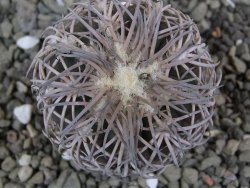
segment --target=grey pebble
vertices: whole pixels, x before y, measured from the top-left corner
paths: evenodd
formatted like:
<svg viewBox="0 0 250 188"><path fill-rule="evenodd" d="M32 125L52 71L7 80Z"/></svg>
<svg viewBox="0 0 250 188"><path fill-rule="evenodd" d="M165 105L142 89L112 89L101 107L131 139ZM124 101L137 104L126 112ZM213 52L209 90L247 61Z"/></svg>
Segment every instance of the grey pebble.
<svg viewBox="0 0 250 188"><path fill-rule="evenodd" d="M198 171L196 169L192 168L185 168L183 171L183 179L189 184L196 184L198 180Z"/></svg>
<svg viewBox="0 0 250 188"><path fill-rule="evenodd" d="M173 181L168 184L168 188L179 188L180 186L178 181Z"/></svg>
<svg viewBox="0 0 250 188"><path fill-rule="evenodd" d="M247 178L250 178L250 167L249 166L245 166L240 172L241 175Z"/></svg>
<svg viewBox="0 0 250 188"><path fill-rule="evenodd" d="M99 183L99 187L102 188L110 188L110 186L106 181L102 181Z"/></svg>
<svg viewBox="0 0 250 188"><path fill-rule="evenodd" d="M248 0L238 0L237 3L245 5L249 5L250 7L250 1Z"/></svg>
<svg viewBox="0 0 250 188"><path fill-rule="evenodd" d="M9 19L5 19L1 24L1 28L0 26L2 32L2 36L5 38L9 38L12 34L12 24L7 20Z"/></svg>
<svg viewBox="0 0 250 188"><path fill-rule="evenodd" d="M9 182L5 184L4 187L5 188L24 188L24 186L17 183L16 183Z"/></svg>
<svg viewBox="0 0 250 188"><path fill-rule="evenodd" d="M239 146L239 150L242 151L250 150L250 138L248 139L246 139L242 141L241 142Z"/></svg>
<svg viewBox="0 0 250 188"><path fill-rule="evenodd" d="M200 3L199 3L197 7L195 7L191 13L191 17L196 21L199 22L205 18L208 8L206 3L204 2Z"/></svg>
<svg viewBox="0 0 250 188"><path fill-rule="evenodd" d="M239 58L235 56L231 58L233 59L232 60L235 67L238 73L245 73L247 69L247 67L246 63Z"/></svg>
<svg viewBox="0 0 250 188"><path fill-rule="evenodd" d="M239 159L241 162L250 162L250 150L246 150L248 151L244 151L240 154Z"/></svg>
<svg viewBox="0 0 250 188"><path fill-rule="evenodd" d="M113 187L119 187L120 183L120 180L114 177L110 177L112 178L109 178L108 182L110 186L111 185Z"/></svg>
<svg viewBox="0 0 250 188"><path fill-rule="evenodd" d="M7 148L4 146L0 146L0 159L5 159L8 155L9 157L9 152Z"/></svg>
<svg viewBox="0 0 250 188"><path fill-rule="evenodd" d="M28 180L31 176L33 172L33 168L29 166L24 166L20 168L18 172L18 176L21 182L24 182Z"/></svg>
<svg viewBox="0 0 250 188"><path fill-rule="evenodd" d="M238 147L240 143L240 141L232 139L228 141L226 146L224 150L225 153L229 155L234 155L238 149Z"/></svg>
<svg viewBox="0 0 250 188"><path fill-rule="evenodd" d="M180 179L181 175L181 169L173 165L168 167L167 167L164 173L163 172L163 177L164 175L167 179L167 180L171 182L172 181L176 181Z"/></svg>
<svg viewBox="0 0 250 188"><path fill-rule="evenodd" d="M8 172L12 170L16 165L16 161L12 158L10 156L6 158L4 158L6 159L2 162L1 167L4 171Z"/></svg>
<svg viewBox="0 0 250 188"><path fill-rule="evenodd" d="M209 157L204 159L201 164L200 169L203 170L209 167L213 166L217 167L216 166L220 165L221 161L221 158L220 157L215 155L216 156Z"/></svg>
<svg viewBox="0 0 250 188"><path fill-rule="evenodd" d="M73 188L71 187L77 188L81 188L81 185L78 177L76 173L74 171L67 179L62 188Z"/></svg>
<svg viewBox="0 0 250 188"><path fill-rule="evenodd" d="M91 188L95 188L96 186L96 181L92 178L88 178L88 180L86 182L86 187Z"/></svg>
<svg viewBox="0 0 250 188"><path fill-rule="evenodd" d="M40 171L38 172L32 176L28 182L30 184L40 184L44 182L44 177L43 172Z"/></svg>

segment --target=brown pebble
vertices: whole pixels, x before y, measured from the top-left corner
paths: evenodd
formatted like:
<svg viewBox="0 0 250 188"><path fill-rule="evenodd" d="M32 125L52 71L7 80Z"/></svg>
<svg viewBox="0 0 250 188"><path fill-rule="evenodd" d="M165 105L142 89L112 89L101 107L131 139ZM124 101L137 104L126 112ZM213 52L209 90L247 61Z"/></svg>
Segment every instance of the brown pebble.
<svg viewBox="0 0 250 188"><path fill-rule="evenodd" d="M10 143L15 143L17 140L17 133L13 130L11 130L7 132L7 141Z"/></svg>
<svg viewBox="0 0 250 188"><path fill-rule="evenodd" d="M207 175L203 175L202 180L203 178L204 183L205 183L209 186L213 186L214 185L214 181L211 177Z"/></svg>
<svg viewBox="0 0 250 188"><path fill-rule="evenodd" d="M218 27L216 27L212 32L212 36L215 38L220 38L222 36L221 29Z"/></svg>

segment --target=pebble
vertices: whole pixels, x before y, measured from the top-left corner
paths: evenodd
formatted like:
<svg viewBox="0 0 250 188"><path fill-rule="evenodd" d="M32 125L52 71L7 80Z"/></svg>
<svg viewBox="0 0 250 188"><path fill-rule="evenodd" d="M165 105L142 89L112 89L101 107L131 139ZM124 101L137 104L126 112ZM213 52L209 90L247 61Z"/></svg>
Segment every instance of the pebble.
<svg viewBox="0 0 250 188"><path fill-rule="evenodd" d="M99 187L102 188L110 188L110 186L106 181L102 181L100 182L99 183Z"/></svg>
<svg viewBox="0 0 250 188"><path fill-rule="evenodd" d="M248 0L238 0L237 3L250 6L250 1Z"/></svg>
<svg viewBox="0 0 250 188"><path fill-rule="evenodd" d="M44 180L44 176L42 172L40 171L38 172L32 176L28 182L28 184L42 184Z"/></svg>
<svg viewBox="0 0 250 188"><path fill-rule="evenodd" d="M221 161L221 158L220 157L215 155L216 156L209 157L204 159L201 164L200 169L203 170L209 167L214 166L215 166L215 167L220 165Z"/></svg>
<svg viewBox="0 0 250 188"><path fill-rule="evenodd" d="M38 131L30 124L27 125L27 130L31 138L33 138L38 135Z"/></svg>
<svg viewBox="0 0 250 188"><path fill-rule="evenodd" d="M11 122L12 121L1 119L0 120L0 128L6 128L10 126Z"/></svg>
<svg viewBox="0 0 250 188"><path fill-rule="evenodd" d="M7 148L4 146L0 146L0 160L2 160L6 158L8 155L9 157L9 152Z"/></svg>
<svg viewBox="0 0 250 188"><path fill-rule="evenodd" d="M28 88L25 84L20 81L17 81L16 84L17 90L22 93L27 93L28 89Z"/></svg>
<svg viewBox="0 0 250 188"><path fill-rule="evenodd" d="M250 69L248 69L245 74L246 79L249 80L250 80Z"/></svg>
<svg viewBox="0 0 250 188"><path fill-rule="evenodd" d="M22 155L18 161L19 165L24 166L26 166L30 164L31 162L31 155L26 154L22 154Z"/></svg>
<svg viewBox="0 0 250 188"><path fill-rule="evenodd" d="M32 168L29 166L23 166L23 168L22 166L18 172L18 176L20 181L23 182L27 181L31 176L33 172L33 168Z"/></svg>
<svg viewBox="0 0 250 188"><path fill-rule="evenodd" d="M120 184L120 180L114 177L111 177L108 181L109 185L111 185L113 187L118 187Z"/></svg>
<svg viewBox="0 0 250 188"><path fill-rule="evenodd" d="M24 50L27 50L33 48L39 43L39 39L37 37L31 36L26 36L19 38L16 43L18 47L19 47Z"/></svg>
<svg viewBox="0 0 250 188"><path fill-rule="evenodd" d="M241 151L245 151L250 150L250 138L246 139L242 141L241 142L239 145L239 150Z"/></svg>
<svg viewBox="0 0 250 188"><path fill-rule="evenodd" d="M232 56L233 63L238 73L245 73L247 69L247 67L244 61L243 61L239 58L235 56L233 58Z"/></svg>
<svg viewBox="0 0 250 188"><path fill-rule="evenodd" d="M20 122L23 124L26 124L30 122L32 113L32 105L28 104L24 104L26 105L22 105L14 108L14 114L19 121Z"/></svg>
<svg viewBox="0 0 250 188"><path fill-rule="evenodd" d="M225 153L229 155L234 155L238 149L238 147L240 143L238 140L232 140L234 139L228 141L226 146L224 150Z"/></svg>
<svg viewBox="0 0 250 188"><path fill-rule="evenodd" d="M81 188L81 185L78 177L76 173L71 173L71 174L67 179L63 186L63 188L71 188L69 187L76 188Z"/></svg>
<svg viewBox="0 0 250 188"><path fill-rule="evenodd" d="M92 178L88 178L88 180L86 182L86 187L91 188L95 188L96 186L96 181Z"/></svg>
<svg viewBox="0 0 250 188"><path fill-rule="evenodd" d="M180 179L181 175L181 169L177 167L172 165L172 166L167 167L164 173L163 174L167 179L167 180L171 182L172 181L176 181Z"/></svg>
<svg viewBox="0 0 250 188"><path fill-rule="evenodd" d="M184 179L186 183L191 184L196 184L198 180L198 171L196 169L192 168L185 168L183 171L183 179Z"/></svg>
<svg viewBox="0 0 250 188"><path fill-rule="evenodd" d="M9 130L7 133L7 141L10 143L15 143L17 140L17 136L18 138L16 131L12 130Z"/></svg>
<svg viewBox="0 0 250 188"><path fill-rule="evenodd" d="M250 150L246 150L248 151L244 151L240 154L239 159L240 161L245 162L250 162Z"/></svg>
<svg viewBox="0 0 250 188"><path fill-rule="evenodd" d="M250 178L250 167L249 166L245 166L240 172L241 175L247 178Z"/></svg>
<svg viewBox="0 0 250 188"><path fill-rule="evenodd" d="M6 159L2 162L1 167L4 171L8 172L12 170L16 165L16 161L12 158L10 156L6 158L4 158Z"/></svg>
<svg viewBox="0 0 250 188"><path fill-rule="evenodd" d="M158 183L158 179L156 178L148 178L150 179L146 179L146 183L149 188L157 188Z"/></svg>
<svg viewBox="0 0 250 188"><path fill-rule="evenodd" d="M0 27L1 25L2 36L5 38L9 38L12 34L12 24L7 20L9 19L5 19L5 21L1 23Z"/></svg>
<svg viewBox="0 0 250 188"><path fill-rule="evenodd" d="M191 11L191 16L195 21L199 22L204 19L208 10L207 4L204 2L200 3L199 3L197 7L196 6L192 12Z"/></svg>

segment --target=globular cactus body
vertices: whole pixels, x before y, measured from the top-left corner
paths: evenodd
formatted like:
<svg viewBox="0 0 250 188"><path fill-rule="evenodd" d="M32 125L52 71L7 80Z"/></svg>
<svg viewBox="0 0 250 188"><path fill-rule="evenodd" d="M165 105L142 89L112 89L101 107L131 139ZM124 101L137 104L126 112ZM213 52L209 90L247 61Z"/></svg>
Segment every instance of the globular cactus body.
<svg viewBox="0 0 250 188"><path fill-rule="evenodd" d="M32 84L35 91L39 107L43 113L45 127L44 131L46 135L62 154L65 150L68 156L78 167L87 171L102 173L108 175L115 175L123 177L137 175L148 177L152 174L158 175L170 164L176 164L186 151L204 142L204 133L212 123L212 115L214 104L214 92L219 85L220 79L216 73L216 64L212 62L211 57L202 43L198 29L191 19L186 15L168 5L163 7L162 2L154 2L150 0L129 0L122 2L115 0L104 0L76 4L70 13L52 27L47 28L48 34L41 49L34 59L31 68L33 72Z"/></svg>

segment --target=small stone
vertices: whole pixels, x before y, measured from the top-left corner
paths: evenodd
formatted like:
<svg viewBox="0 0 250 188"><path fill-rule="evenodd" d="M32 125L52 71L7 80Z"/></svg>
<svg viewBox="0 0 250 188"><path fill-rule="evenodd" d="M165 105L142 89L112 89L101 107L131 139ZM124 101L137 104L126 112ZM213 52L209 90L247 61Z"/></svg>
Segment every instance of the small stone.
<svg viewBox="0 0 250 188"><path fill-rule="evenodd" d="M7 132L7 141L10 143L15 143L17 140L17 135L16 131L12 130L11 130Z"/></svg>
<svg viewBox="0 0 250 188"><path fill-rule="evenodd" d="M30 164L31 160L31 156L26 154L23 154L19 160L18 161L19 165L24 166L26 166Z"/></svg>
<svg viewBox="0 0 250 188"><path fill-rule="evenodd" d="M111 185L113 187L119 187L120 183L119 179L115 178L116 177L111 177L108 181L109 185Z"/></svg>
<svg viewBox="0 0 250 188"><path fill-rule="evenodd" d="M100 182L99 183L99 187L102 188L110 188L110 186L106 181L102 181Z"/></svg>
<svg viewBox="0 0 250 188"><path fill-rule="evenodd" d="M244 162L250 162L250 150L246 150L248 151L244 151L240 154L239 158L239 161Z"/></svg>
<svg viewBox="0 0 250 188"><path fill-rule="evenodd" d="M12 30L12 24L6 19L1 23L1 27L2 35L4 38L9 38L11 36Z"/></svg>
<svg viewBox="0 0 250 188"><path fill-rule="evenodd" d="M205 175L202 176L203 181L209 186L210 186L210 187L214 185L214 180L209 176L205 174Z"/></svg>
<svg viewBox="0 0 250 188"><path fill-rule="evenodd" d="M78 177L76 173L71 173L71 174L67 179L63 186L63 188L71 188L69 187L76 188L81 188L81 185Z"/></svg>
<svg viewBox="0 0 250 188"><path fill-rule="evenodd" d="M0 7L4 9L8 9L10 5L10 0L1 0L0 3Z"/></svg>
<svg viewBox="0 0 250 188"><path fill-rule="evenodd" d="M22 105L14 108L14 114L19 121L23 124L26 124L30 122L32 113L32 105L28 104L24 104L26 105Z"/></svg>
<svg viewBox="0 0 250 188"><path fill-rule="evenodd" d="M26 36L19 38L16 43L18 47L22 48L20 49L26 50L30 49L34 47L39 43L39 39L33 36Z"/></svg>
<svg viewBox="0 0 250 188"><path fill-rule="evenodd" d="M226 143L227 142L223 139L218 139L220 140L216 140L216 152L217 154L221 153L221 152L223 149Z"/></svg>
<svg viewBox="0 0 250 188"><path fill-rule="evenodd" d="M0 122L0 128L5 128L10 126L11 122L8 120L1 119Z"/></svg>
<svg viewBox="0 0 250 188"><path fill-rule="evenodd" d="M51 167L53 164L53 159L49 156L45 156L41 161L41 165L42 165L46 167Z"/></svg>
<svg viewBox="0 0 250 188"><path fill-rule="evenodd" d="M240 143L239 148L240 151L245 151L250 150L250 138L244 140Z"/></svg>
<svg viewBox="0 0 250 188"><path fill-rule="evenodd" d="M38 172L34 175L32 176L28 182L28 184L39 184L43 183L44 179L44 176L42 172L40 171ZM73 186L74 185L70 186L73 187Z"/></svg>
<svg viewBox="0 0 250 188"><path fill-rule="evenodd" d="M250 178L250 167L249 166L245 166L240 172L241 175L247 178Z"/></svg>
<svg viewBox="0 0 250 188"><path fill-rule="evenodd" d="M10 171L8 175L9 179L11 179L13 181L19 181L18 176L18 174L19 168L17 168L13 169L11 172Z"/></svg>
<svg viewBox="0 0 250 188"><path fill-rule="evenodd" d="M204 2L200 2L202 3L199 3L197 7L195 7L191 14L191 16L194 20L198 22L204 19L208 10L207 4Z"/></svg>
<svg viewBox="0 0 250 188"><path fill-rule="evenodd" d="M250 69L248 69L245 74L246 79L249 80L250 80Z"/></svg>
<svg viewBox="0 0 250 188"><path fill-rule="evenodd" d="M28 87L26 85L19 81L17 81L16 84L17 90L22 93L27 93L28 89Z"/></svg>
<svg viewBox="0 0 250 188"><path fill-rule="evenodd" d="M203 170L209 167L213 166L217 167L216 166L220 165L221 161L221 158L215 155L215 156L210 157L206 158L202 161L200 169Z"/></svg>
<svg viewBox="0 0 250 188"><path fill-rule="evenodd" d="M181 175L181 169L177 167L172 165L172 166L167 167L165 172L163 174L167 179L167 180L171 182L172 181L176 181L180 179Z"/></svg>
<svg viewBox="0 0 250 188"><path fill-rule="evenodd" d="M21 182L24 182L28 180L31 176L33 172L33 168L32 168L29 166L23 166L23 168L22 166L18 172L18 176Z"/></svg>
<svg viewBox="0 0 250 188"><path fill-rule="evenodd" d="M232 56L233 63L238 73L245 73L247 69L247 67L245 63L245 62L238 58L239 57L234 56L233 58Z"/></svg>
<svg viewBox="0 0 250 188"><path fill-rule="evenodd" d="M27 127L28 132L31 138L33 138L38 135L38 131L30 124L28 124Z"/></svg>
<svg viewBox="0 0 250 188"><path fill-rule="evenodd" d="M220 6L220 1L216 0L210 0L209 3L211 9L218 9Z"/></svg>
<svg viewBox="0 0 250 188"><path fill-rule="evenodd" d="M92 178L88 178L88 180L86 182L86 187L91 188L95 188L96 186L96 181Z"/></svg>
<svg viewBox="0 0 250 188"><path fill-rule="evenodd" d="M234 155L235 153L238 149L238 147L240 143L238 140L232 140L234 139L228 141L226 146L224 150L225 153L229 155Z"/></svg>
<svg viewBox="0 0 250 188"><path fill-rule="evenodd" d="M1 167L4 171L9 172L13 169L14 169L15 165L16 167L16 162L13 158L9 157L6 157L8 158L4 158L6 159L2 162Z"/></svg>
<svg viewBox="0 0 250 188"><path fill-rule="evenodd" d="M146 179L146 183L149 188L157 188L158 183L158 179L156 178L148 178L150 179Z"/></svg>
<svg viewBox="0 0 250 188"><path fill-rule="evenodd" d="M196 184L198 181L198 171L196 169L192 168L185 168L183 172L183 178L185 181L186 182L189 184Z"/></svg>
<svg viewBox="0 0 250 188"><path fill-rule="evenodd" d="M237 3L245 5L250 5L250 1L248 0L238 0Z"/></svg>
<svg viewBox="0 0 250 188"><path fill-rule="evenodd" d="M11 183L6 183L4 186L4 188L24 188L24 186L19 184L10 182Z"/></svg>
<svg viewBox="0 0 250 188"><path fill-rule="evenodd" d="M8 155L9 157L9 152L5 146L0 146L0 160L5 159Z"/></svg>

